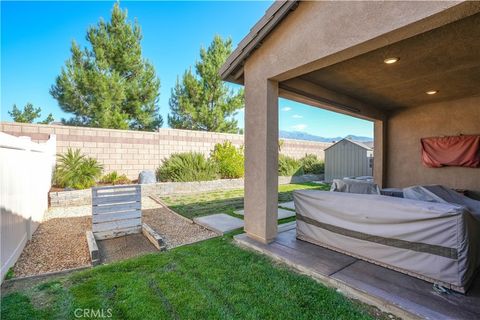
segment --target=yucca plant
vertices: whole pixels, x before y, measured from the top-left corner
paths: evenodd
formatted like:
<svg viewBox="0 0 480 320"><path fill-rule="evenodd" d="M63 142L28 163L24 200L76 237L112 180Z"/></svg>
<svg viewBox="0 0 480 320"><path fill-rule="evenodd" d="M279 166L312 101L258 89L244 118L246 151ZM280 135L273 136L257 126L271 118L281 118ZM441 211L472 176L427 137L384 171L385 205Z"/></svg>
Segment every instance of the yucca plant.
<svg viewBox="0 0 480 320"><path fill-rule="evenodd" d="M83 155L79 149L73 150L69 148L66 153L58 155L57 165L54 176L54 181L57 186L65 188L84 189L89 188L95 185L96 181L101 175L103 167L96 159Z"/></svg>
<svg viewBox="0 0 480 320"><path fill-rule="evenodd" d="M131 182L127 177L125 174L121 175L119 175L116 171L112 171L112 172L103 176L101 180L102 183L113 184L113 185L120 184L127 184Z"/></svg>
<svg viewBox="0 0 480 320"><path fill-rule="evenodd" d="M187 182L192 181L204 181L213 180L218 177L215 163L200 153L190 152L186 153L181 153L173 154L168 158L164 160L162 164L157 170L157 180L162 181Z"/></svg>

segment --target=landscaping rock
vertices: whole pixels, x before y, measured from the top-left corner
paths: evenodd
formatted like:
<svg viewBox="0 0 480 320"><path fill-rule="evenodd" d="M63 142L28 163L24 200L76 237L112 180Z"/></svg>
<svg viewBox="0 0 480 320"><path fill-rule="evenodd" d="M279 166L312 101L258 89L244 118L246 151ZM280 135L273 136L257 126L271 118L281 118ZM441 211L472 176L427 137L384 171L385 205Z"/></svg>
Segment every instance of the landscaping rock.
<svg viewBox="0 0 480 320"><path fill-rule="evenodd" d="M152 184L156 183L156 179L155 174L153 171L143 171L139 173L138 183L141 184Z"/></svg>
<svg viewBox="0 0 480 320"><path fill-rule="evenodd" d="M196 224L189 222L175 214L170 212L167 208L161 208L146 210L142 210L142 222L146 223L162 237L168 249L170 249L182 245L196 242L217 236L216 233Z"/></svg>
<svg viewBox="0 0 480 320"><path fill-rule="evenodd" d="M91 217L73 217L71 218L55 218L41 223L26 246L14 267L14 272L16 277L21 277L35 275L49 272L53 272L90 265L90 257L87 240L85 233L87 230L91 230Z"/></svg>

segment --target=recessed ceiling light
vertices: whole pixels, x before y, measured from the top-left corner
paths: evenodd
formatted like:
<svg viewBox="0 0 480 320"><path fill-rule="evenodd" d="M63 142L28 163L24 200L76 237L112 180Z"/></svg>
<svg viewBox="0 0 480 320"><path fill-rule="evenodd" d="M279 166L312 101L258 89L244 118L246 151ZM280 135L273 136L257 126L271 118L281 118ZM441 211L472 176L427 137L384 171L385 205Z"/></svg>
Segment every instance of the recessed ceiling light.
<svg viewBox="0 0 480 320"><path fill-rule="evenodd" d="M389 64L393 64L399 61L401 59L397 57L389 57L391 58L386 58L384 61L384 63Z"/></svg>
<svg viewBox="0 0 480 320"><path fill-rule="evenodd" d="M431 91L426 91L426 94L430 95L434 95L434 94L438 93L438 90L429 90Z"/></svg>

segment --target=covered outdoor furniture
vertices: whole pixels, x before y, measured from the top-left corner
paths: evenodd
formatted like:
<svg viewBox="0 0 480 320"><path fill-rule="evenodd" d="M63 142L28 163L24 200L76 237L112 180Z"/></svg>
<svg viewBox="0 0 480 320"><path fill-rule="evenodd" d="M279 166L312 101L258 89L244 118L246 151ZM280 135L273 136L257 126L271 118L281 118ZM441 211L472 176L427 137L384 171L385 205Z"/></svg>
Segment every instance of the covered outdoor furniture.
<svg viewBox="0 0 480 320"><path fill-rule="evenodd" d="M346 178L342 179L333 179L330 191L339 192L353 193L362 194L380 194L380 190L378 186L374 183L370 181L353 179L351 178Z"/></svg>
<svg viewBox="0 0 480 320"><path fill-rule="evenodd" d="M480 263L479 252L480 224L464 206L446 203L436 203L370 194L355 194L310 190L294 191L294 199L297 216L297 238L417 277L464 293L468 288Z"/></svg>
<svg viewBox="0 0 480 320"><path fill-rule="evenodd" d="M480 221L480 201L475 200L465 196L456 191L441 185L429 185L427 186L414 186L403 189L403 193L405 198L418 200L432 202L446 203L457 204L463 206L473 215Z"/></svg>

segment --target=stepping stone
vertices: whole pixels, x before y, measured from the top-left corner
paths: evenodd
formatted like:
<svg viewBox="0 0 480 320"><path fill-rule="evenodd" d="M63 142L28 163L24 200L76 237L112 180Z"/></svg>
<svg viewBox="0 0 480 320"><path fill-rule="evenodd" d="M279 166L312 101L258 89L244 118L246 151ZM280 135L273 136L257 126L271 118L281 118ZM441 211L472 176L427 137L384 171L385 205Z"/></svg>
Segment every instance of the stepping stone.
<svg viewBox="0 0 480 320"><path fill-rule="evenodd" d="M278 206L283 208L292 209L290 210L295 210L294 202L292 201L289 202L279 203Z"/></svg>
<svg viewBox="0 0 480 320"><path fill-rule="evenodd" d="M227 232L240 228L244 227L244 220L225 214L221 213L222 214L217 214L195 218L192 220L196 223L210 230L222 235Z"/></svg>
<svg viewBox="0 0 480 320"><path fill-rule="evenodd" d="M293 211L280 208L278 210L278 220L286 218L295 216L295 212ZM235 213L240 215L244 215L244 209L240 210L235 211Z"/></svg>

